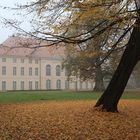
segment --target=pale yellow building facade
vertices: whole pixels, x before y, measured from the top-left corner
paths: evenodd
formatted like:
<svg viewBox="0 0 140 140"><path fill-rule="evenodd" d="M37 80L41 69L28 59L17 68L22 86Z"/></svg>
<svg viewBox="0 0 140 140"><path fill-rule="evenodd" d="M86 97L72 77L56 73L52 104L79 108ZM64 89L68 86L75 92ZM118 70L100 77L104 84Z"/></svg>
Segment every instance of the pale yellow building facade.
<svg viewBox="0 0 140 140"><path fill-rule="evenodd" d="M12 37L7 40L7 41L2 44L4 44L0 49L0 91L17 90L92 90L94 86L94 81L85 81L83 82L79 79L75 79L77 78L73 77L68 81L67 77L67 73L65 69L62 69L62 66L61 66L63 58L62 54L64 54L64 52L60 49L56 49L51 51L47 48L41 48L37 50L33 50L25 48L15 48L12 46L18 46L14 44L16 43L20 40L16 37Z"/></svg>

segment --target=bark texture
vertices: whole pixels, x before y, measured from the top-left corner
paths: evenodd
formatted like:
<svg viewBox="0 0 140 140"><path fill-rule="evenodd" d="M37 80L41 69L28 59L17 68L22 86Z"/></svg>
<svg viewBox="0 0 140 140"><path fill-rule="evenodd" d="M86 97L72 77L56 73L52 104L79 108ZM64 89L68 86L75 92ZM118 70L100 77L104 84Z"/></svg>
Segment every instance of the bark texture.
<svg viewBox="0 0 140 140"><path fill-rule="evenodd" d="M104 91L105 89L103 81L103 75L101 67L102 66L98 66L95 70L95 84L94 91Z"/></svg>

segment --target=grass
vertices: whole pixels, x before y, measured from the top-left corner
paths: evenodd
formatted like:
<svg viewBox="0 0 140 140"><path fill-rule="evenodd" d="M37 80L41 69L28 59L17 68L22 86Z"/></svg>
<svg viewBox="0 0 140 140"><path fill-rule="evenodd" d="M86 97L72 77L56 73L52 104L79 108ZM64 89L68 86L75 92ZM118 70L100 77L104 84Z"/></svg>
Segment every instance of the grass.
<svg viewBox="0 0 140 140"><path fill-rule="evenodd" d="M81 92L63 91L11 91L7 92L1 92L0 95L0 103L15 103L26 102L43 101L49 101L53 100L57 101L68 100L94 100L98 99L101 95L101 93L95 92ZM124 99L140 99L140 92L138 91L132 91L130 92L125 92L122 97Z"/></svg>

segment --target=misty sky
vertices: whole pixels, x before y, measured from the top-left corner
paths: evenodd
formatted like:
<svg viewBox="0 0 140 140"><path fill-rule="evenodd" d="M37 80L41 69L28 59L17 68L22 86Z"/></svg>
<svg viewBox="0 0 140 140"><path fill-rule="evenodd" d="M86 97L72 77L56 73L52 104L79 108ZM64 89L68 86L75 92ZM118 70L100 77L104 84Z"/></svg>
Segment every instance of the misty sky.
<svg viewBox="0 0 140 140"><path fill-rule="evenodd" d="M15 29L10 28L6 27L0 23L0 43L2 43L4 41L10 36L16 32ZM16 4L25 4L25 3L30 1L28 0L0 0L0 6L1 6L5 7L3 6L10 7L15 7ZM15 11L4 9L0 8L0 20L1 22L1 17L8 18L6 19L20 18L18 17L14 15ZM26 23L22 25L24 26L29 26L26 24ZM23 17L19 17L21 18Z"/></svg>

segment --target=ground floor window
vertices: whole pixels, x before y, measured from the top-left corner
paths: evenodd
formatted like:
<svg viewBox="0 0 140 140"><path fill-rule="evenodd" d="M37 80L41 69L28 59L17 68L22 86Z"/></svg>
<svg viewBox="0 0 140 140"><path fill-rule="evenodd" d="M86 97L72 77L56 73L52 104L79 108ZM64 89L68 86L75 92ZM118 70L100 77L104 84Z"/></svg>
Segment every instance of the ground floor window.
<svg viewBox="0 0 140 140"><path fill-rule="evenodd" d="M13 90L16 90L17 85L16 81L13 81Z"/></svg>
<svg viewBox="0 0 140 140"><path fill-rule="evenodd" d="M2 91L6 91L6 81L2 81Z"/></svg>
<svg viewBox="0 0 140 140"><path fill-rule="evenodd" d="M65 82L65 89L69 89L69 81L67 79Z"/></svg>
<svg viewBox="0 0 140 140"><path fill-rule="evenodd" d="M46 80L46 88L47 90L51 89L51 80L47 79L49 80Z"/></svg>
<svg viewBox="0 0 140 140"><path fill-rule="evenodd" d="M93 82L91 82L91 89L95 88L94 87Z"/></svg>
<svg viewBox="0 0 140 140"><path fill-rule="evenodd" d="M88 81L86 81L86 89L88 89Z"/></svg>
<svg viewBox="0 0 140 140"><path fill-rule="evenodd" d="M56 83L56 87L57 89L61 89L61 80L57 80Z"/></svg>
<svg viewBox="0 0 140 140"><path fill-rule="evenodd" d="M32 90L32 81L29 81L29 90Z"/></svg>
<svg viewBox="0 0 140 140"><path fill-rule="evenodd" d="M39 86L38 81L35 81L35 89L38 90Z"/></svg>
<svg viewBox="0 0 140 140"><path fill-rule="evenodd" d="M21 81L20 88L21 86L21 90L24 90L24 81Z"/></svg>
<svg viewBox="0 0 140 140"><path fill-rule="evenodd" d="M83 87L83 84L81 80L80 82L80 87L81 91Z"/></svg>
<svg viewBox="0 0 140 140"><path fill-rule="evenodd" d="M77 81L73 82L75 83L75 90L77 91L78 90L78 86Z"/></svg>

